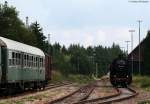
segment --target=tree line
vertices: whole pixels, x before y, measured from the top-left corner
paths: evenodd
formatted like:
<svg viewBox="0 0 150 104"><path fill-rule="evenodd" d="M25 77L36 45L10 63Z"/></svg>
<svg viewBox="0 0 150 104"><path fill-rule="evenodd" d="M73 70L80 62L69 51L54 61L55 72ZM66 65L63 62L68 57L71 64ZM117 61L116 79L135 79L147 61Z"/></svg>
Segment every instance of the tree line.
<svg viewBox="0 0 150 104"><path fill-rule="evenodd" d="M48 48L50 47L50 53L49 53L52 57L53 61L53 68L54 70L58 70L64 74L64 75L75 74L91 75L90 76L97 74L99 76L106 74L108 71L108 66L112 61L119 54L123 53L120 48L118 44L114 44L110 47L104 47L100 45L98 46L90 46L86 48L78 44L71 44L67 49L64 45L62 46L58 43L53 44L49 44L46 38L42 28L38 22L36 21L32 23L28 26L26 26L23 22L18 16L19 12L17 11L15 7L11 6L10 7L6 1L4 4L0 4L0 36L8 38L17 41L30 45L37 47L44 51L46 53L48 53Z"/></svg>

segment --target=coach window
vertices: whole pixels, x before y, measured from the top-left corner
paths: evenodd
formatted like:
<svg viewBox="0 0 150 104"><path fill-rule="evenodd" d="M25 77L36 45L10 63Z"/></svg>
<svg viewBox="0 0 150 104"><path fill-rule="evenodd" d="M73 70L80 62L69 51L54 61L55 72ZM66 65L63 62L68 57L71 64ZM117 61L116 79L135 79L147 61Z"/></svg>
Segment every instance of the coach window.
<svg viewBox="0 0 150 104"><path fill-rule="evenodd" d="M27 67L29 67L29 55L27 55Z"/></svg>
<svg viewBox="0 0 150 104"><path fill-rule="evenodd" d="M40 67L40 58L38 56L38 67Z"/></svg>
<svg viewBox="0 0 150 104"><path fill-rule="evenodd" d="M15 54L16 53L12 52L12 65L15 65L15 60L14 57L15 59Z"/></svg>
<svg viewBox="0 0 150 104"><path fill-rule="evenodd" d="M37 67L37 57L35 57L35 67Z"/></svg>
<svg viewBox="0 0 150 104"><path fill-rule="evenodd" d="M25 55L25 65L27 68L27 55Z"/></svg>
<svg viewBox="0 0 150 104"><path fill-rule="evenodd" d="M40 57L38 57L38 67L40 67Z"/></svg>
<svg viewBox="0 0 150 104"><path fill-rule="evenodd" d="M24 65L26 68L26 55L25 54L23 55L24 59L23 62L24 60Z"/></svg>
<svg viewBox="0 0 150 104"><path fill-rule="evenodd" d="M41 58L39 56L39 67L41 67Z"/></svg>
<svg viewBox="0 0 150 104"><path fill-rule="evenodd" d="M40 65L38 66L42 67L42 58L38 58L40 59L39 62Z"/></svg>
<svg viewBox="0 0 150 104"><path fill-rule="evenodd" d="M41 67L43 67L43 58L41 58Z"/></svg>
<svg viewBox="0 0 150 104"><path fill-rule="evenodd" d="M9 52L9 64L11 67L12 63L12 54L10 50Z"/></svg>
<svg viewBox="0 0 150 104"><path fill-rule="evenodd" d="M37 58L35 56L35 67L37 67L37 61L36 60Z"/></svg>
<svg viewBox="0 0 150 104"><path fill-rule="evenodd" d="M23 61L23 66L25 66L25 55L24 54L22 55Z"/></svg>
<svg viewBox="0 0 150 104"><path fill-rule="evenodd" d="M18 61L18 53L15 53L15 56L16 64L17 66L19 62Z"/></svg>
<svg viewBox="0 0 150 104"><path fill-rule="evenodd" d="M33 59L33 64L35 65L33 65L35 68L36 61L34 56Z"/></svg>
<svg viewBox="0 0 150 104"><path fill-rule="evenodd" d="M33 67L33 56L31 56L31 67Z"/></svg>
<svg viewBox="0 0 150 104"><path fill-rule="evenodd" d="M38 65L40 68L40 57L38 57Z"/></svg>
<svg viewBox="0 0 150 104"><path fill-rule="evenodd" d="M42 67L42 58L40 58L40 67Z"/></svg>
<svg viewBox="0 0 150 104"><path fill-rule="evenodd" d="M18 64L21 65L21 55L22 54L18 53Z"/></svg>
<svg viewBox="0 0 150 104"><path fill-rule="evenodd" d="M33 55L33 67L35 67L35 59Z"/></svg>
<svg viewBox="0 0 150 104"><path fill-rule="evenodd" d="M15 65L18 65L17 60L17 53L15 53L15 59L14 57L15 61Z"/></svg>
<svg viewBox="0 0 150 104"><path fill-rule="evenodd" d="M39 58L39 67L41 67L41 58Z"/></svg>
<svg viewBox="0 0 150 104"><path fill-rule="evenodd" d="M37 67L39 67L39 57L37 57Z"/></svg>
<svg viewBox="0 0 150 104"><path fill-rule="evenodd" d="M43 63L42 60L44 58L41 58L41 69L43 67L42 64Z"/></svg>
<svg viewBox="0 0 150 104"><path fill-rule="evenodd" d="M35 67L37 67L37 61L36 60L37 58L35 56Z"/></svg>
<svg viewBox="0 0 150 104"><path fill-rule="evenodd" d="M31 67L31 56L29 54L28 66Z"/></svg>
<svg viewBox="0 0 150 104"><path fill-rule="evenodd" d="M28 59L30 59L29 66L32 67L32 56L30 54L30 58Z"/></svg>
<svg viewBox="0 0 150 104"><path fill-rule="evenodd" d="M26 55L24 53L24 66L26 66Z"/></svg>
<svg viewBox="0 0 150 104"><path fill-rule="evenodd" d="M21 53L17 53L17 57L18 65L20 65L20 59L19 56L20 58L19 54Z"/></svg>
<svg viewBox="0 0 150 104"><path fill-rule="evenodd" d="M34 55L34 67L36 67L36 57Z"/></svg>
<svg viewBox="0 0 150 104"><path fill-rule="evenodd" d="M27 63L26 64L28 68L29 66L29 55L27 55Z"/></svg>
<svg viewBox="0 0 150 104"><path fill-rule="evenodd" d="M45 59L43 57L43 64L42 64L44 68L45 66Z"/></svg>
<svg viewBox="0 0 150 104"><path fill-rule="evenodd" d="M44 58L42 58L42 67L44 67L45 63Z"/></svg>
<svg viewBox="0 0 150 104"><path fill-rule="evenodd" d="M20 53L17 54L18 65L20 65Z"/></svg>
<svg viewBox="0 0 150 104"><path fill-rule="evenodd" d="M32 65L34 68L34 56L32 56L33 58Z"/></svg>
<svg viewBox="0 0 150 104"><path fill-rule="evenodd" d="M31 67L33 67L33 56L31 56Z"/></svg>
<svg viewBox="0 0 150 104"><path fill-rule="evenodd" d="M31 67L33 67L33 56L31 56Z"/></svg>

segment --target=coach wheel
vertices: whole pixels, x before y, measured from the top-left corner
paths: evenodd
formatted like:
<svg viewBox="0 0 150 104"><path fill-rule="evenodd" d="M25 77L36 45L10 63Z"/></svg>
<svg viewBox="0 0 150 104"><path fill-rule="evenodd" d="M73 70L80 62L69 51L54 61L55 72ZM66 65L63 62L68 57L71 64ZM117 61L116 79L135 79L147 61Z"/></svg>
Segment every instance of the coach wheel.
<svg viewBox="0 0 150 104"><path fill-rule="evenodd" d="M10 85L8 85L7 90L8 91L6 91L8 95L12 95L15 94L15 90L16 90L14 86Z"/></svg>
<svg viewBox="0 0 150 104"><path fill-rule="evenodd" d="M43 83L42 85L43 91L45 88L45 83Z"/></svg>

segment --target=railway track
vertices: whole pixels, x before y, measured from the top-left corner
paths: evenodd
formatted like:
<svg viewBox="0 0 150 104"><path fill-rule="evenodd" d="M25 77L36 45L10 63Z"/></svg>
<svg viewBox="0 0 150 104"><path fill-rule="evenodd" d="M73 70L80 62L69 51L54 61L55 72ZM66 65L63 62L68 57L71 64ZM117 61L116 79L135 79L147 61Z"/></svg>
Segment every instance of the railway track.
<svg viewBox="0 0 150 104"><path fill-rule="evenodd" d="M51 84L47 86L46 86L45 90L46 90L59 87L72 84L71 82L65 82L56 84Z"/></svg>
<svg viewBox="0 0 150 104"><path fill-rule="evenodd" d="M134 97L138 94L137 92L130 88L114 88L116 89L118 93L110 96L102 97L95 99L85 100L75 103L76 104L109 104L114 102L118 102L124 100L130 99Z"/></svg>
<svg viewBox="0 0 150 104"><path fill-rule="evenodd" d="M127 88L114 88L115 92L118 92L115 94L103 97L101 97L93 99L88 99L88 98L92 92L96 87L112 87L108 84L109 85L100 86L97 84L106 81L107 83L107 80L99 80L92 84L89 84L89 86L82 87L76 91L71 93L71 94L68 95L63 97L50 102L47 104L107 104L115 102L117 102L125 100L130 99L136 96L138 93L129 87Z"/></svg>
<svg viewBox="0 0 150 104"><path fill-rule="evenodd" d="M46 89L39 90L35 90L29 89L21 93L16 93L12 95L6 95L8 96L0 95L0 100L3 99L8 99L13 97L24 96L38 92L46 91L47 90L60 87L67 85L71 85L73 83L69 82L60 82L56 84L49 84L44 88Z"/></svg>
<svg viewBox="0 0 150 104"><path fill-rule="evenodd" d="M89 96L92 92L94 89L94 84L90 84L85 86L84 86L73 92L66 96L60 98L47 103L48 104L73 104L78 102L84 100L89 97Z"/></svg>

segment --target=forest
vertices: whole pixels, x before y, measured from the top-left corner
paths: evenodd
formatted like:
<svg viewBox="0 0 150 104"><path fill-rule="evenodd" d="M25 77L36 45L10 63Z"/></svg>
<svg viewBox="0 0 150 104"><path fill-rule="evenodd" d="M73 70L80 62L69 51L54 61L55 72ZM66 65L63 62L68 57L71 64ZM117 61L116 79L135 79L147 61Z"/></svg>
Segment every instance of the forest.
<svg viewBox="0 0 150 104"><path fill-rule="evenodd" d="M69 48L63 45L62 45L57 42L54 44L48 43L47 38L46 39L47 34L44 34L43 29L38 22L39 21L34 21L30 24L27 27L19 17L19 13L14 6L9 6L7 2L3 3L5 4L0 4L0 36L8 38L17 41L30 45L37 47L44 51L44 52L49 54L52 56L53 66L53 70L57 70L59 71L66 76L70 74L79 74L91 76L97 74L98 76L102 76L108 72L108 67L112 60L118 56L118 54L125 54L120 48L118 44L112 43L114 44L110 47L105 47L100 45L96 46L89 46L86 48L83 46L79 44L70 44ZM148 47L150 43L149 38L150 40L150 35L147 35L147 44L146 46ZM148 53L150 50L149 48L144 48L147 50L145 55L149 55ZM146 63L149 63L149 59L147 57ZM150 68L149 64L145 64L147 65L145 66ZM47 50L50 49L50 51Z"/></svg>

